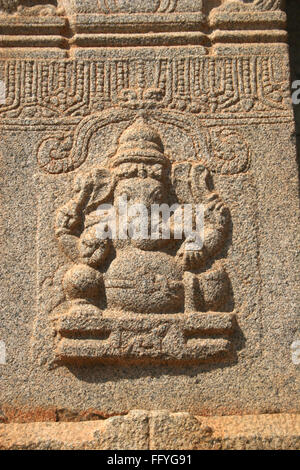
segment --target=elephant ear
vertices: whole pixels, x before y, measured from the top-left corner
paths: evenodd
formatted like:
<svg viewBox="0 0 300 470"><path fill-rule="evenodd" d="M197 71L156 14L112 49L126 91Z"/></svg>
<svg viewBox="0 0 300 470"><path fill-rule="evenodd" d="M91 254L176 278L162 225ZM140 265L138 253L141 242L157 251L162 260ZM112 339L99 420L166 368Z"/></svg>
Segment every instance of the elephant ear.
<svg viewBox="0 0 300 470"><path fill-rule="evenodd" d="M92 191L87 205L86 212L88 213L96 209L99 205L109 201L110 197L111 197L114 185L114 179L111 172L104 168L95 168L90 174L90 178L92 187Z"/></svg>

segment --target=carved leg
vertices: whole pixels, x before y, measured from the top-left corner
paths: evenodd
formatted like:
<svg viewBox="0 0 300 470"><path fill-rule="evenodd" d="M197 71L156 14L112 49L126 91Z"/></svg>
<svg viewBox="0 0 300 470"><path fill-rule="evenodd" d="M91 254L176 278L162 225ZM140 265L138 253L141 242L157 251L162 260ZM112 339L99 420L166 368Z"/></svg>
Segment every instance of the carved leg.
<svg viewBox="0 0 300 470"><path fill-rule="evenodd" d="M184 289L184 299L185 297L184 306L184 312L186 313L199 312L204 311L203 306L203 299L201 295L201 292L199 288L199 281L198 277L194 274L190 272L185 272L183 277Z"/></svg>
<svg viewBox="0 0 300 470"><path fill-rule="evenodd" d="M228 300L230 293L230 284L228 276L223 266L221 265L216 267L209 271L204 273L199 276L199 286L202 294L204 305L205 310L218 311L222 311L222 307L224 307Z"/></svg>
<svg viewBox="0 0 300 470"><path fill-rule="evenodd" d="M185 272L184 276L185 304L184 309L185 313L212 311L222 311L222 308L226 303L228 299L230 291L230 286L227 274L222 265L221 265L209 271L199 275L189 272Z"/></svg>
<svg viewBox="0 0 300 470"><path fill-rule="evenodd" d="M103 294L104 290L103 275L96 270L84 264L79 264L73 266L65 275L63 281L63 287L66 294L67 300L71 301L71 307L69 313L83 311L91 313L100 311L96 306L99 302L100 299Z"/></svg>

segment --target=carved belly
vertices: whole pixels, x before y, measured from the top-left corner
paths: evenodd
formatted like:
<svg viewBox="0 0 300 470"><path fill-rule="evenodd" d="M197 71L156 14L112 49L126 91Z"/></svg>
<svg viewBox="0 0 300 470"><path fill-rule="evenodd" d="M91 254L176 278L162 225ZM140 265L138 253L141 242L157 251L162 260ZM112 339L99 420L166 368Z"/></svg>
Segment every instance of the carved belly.
<svg viewBox="0 0 300 470"><path fill-rule="evenodd" d="M146 252L139 250L131 250L118 253L116 258L111 264L105 276L105 284L108 309L130 312L141 313L176 313L183 310L184 294L182 280L183 270L176 262L172 256L159 252Z"/></svg>

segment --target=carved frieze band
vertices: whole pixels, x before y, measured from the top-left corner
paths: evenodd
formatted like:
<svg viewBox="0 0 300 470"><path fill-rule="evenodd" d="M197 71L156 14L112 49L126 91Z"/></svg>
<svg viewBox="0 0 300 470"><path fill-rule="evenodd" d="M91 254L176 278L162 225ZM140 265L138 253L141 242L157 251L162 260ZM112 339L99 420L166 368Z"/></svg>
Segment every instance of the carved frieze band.
<svg viewBox="0 0 300 470"><path fill-rule="evenodd" d="M244 9L251 10L267 11L278 10L283 6L283 0L251 0L253 1L245 0L225 0L225 2L222 6L222 8L229 9L232 11L240 11Z"/></svg>
<svg viewBox="0 0 300 470"><path fill-rule="evenodd" d="M249 163L249 148L236 131L219 127L204 130L197 118L219 118L260 117L281 119L290 114L289 87L287 76L279 65L277 56L202 57L192 55L187 57L133 58L124 57L93 60L63 60L59 61L25 60L10 60L0 62L0 78L5 83L6 97L0 108L0 116L5 124L15 125L19 120L28 125L39 124L42 130L52 126L54 121L64 119L64 129L42 138L37 150L38 162L43 171L54 174L72 171L80 166L87 158L89 139L94 131L109 123L119 122L131 115L132 122L140 112L152 115L153 120L165 119L166 123L173 121L189 135L195 147L195 155L201 155L201 160L211 171L226 174L235 174L245 170ZM121 118L123 109L125 118Z"/></svg>
<svg viewBox="0 0 300 470"><path fill-rule="evenodd" d="M14 14L22 16L49 16L60 15L64 13L63 8L57 8L53 5L49 4L45 4L45 2L40 1L34 1L35 5L29 5L31 6L26 5L20 0L0 0L0 14Z"/></svg>
<svg viewBox="0 0 300 470"><path fill-rule="evenodd" d="M64 12L73 13L79 12L84 13L116 14L125 13L147 13L153 14L170 13L178 11L202 11L203 7L203 0L195 0L189 4L184 0L148 0L144 2L137 0L75 0L73 3L68 0L57 0L58 9L51 5L45 5L45 2L39 1L34 2L35 6L25 6L21 0L0 0L0 11L7 14L34 15L38 14L47 15L63 14ZM220 8L232 8L237 11L242 8L246 8L249 10L269 11L281 9L283 5L283 0L226 0L222 3ZM216 2L207 2L210 9L214 6Z"/></svg>
<svg viewBox="0 0 300 470"><path fill-rule="evenodd" d="M114 106L133 109L173 109L197 114L204 113L208 116L235 114L243 112L248 114L260 112L264 114L290 112L289 83L280 66L278 56L206 57L163 58L148 60L130 58L87 61L73 60L50 61L32 60L12 60L0 62L0 79L5 82L6 96L5 103L0 106L0 117L8 119L24 118L43 119L57 117L84 117Z"/></svg>

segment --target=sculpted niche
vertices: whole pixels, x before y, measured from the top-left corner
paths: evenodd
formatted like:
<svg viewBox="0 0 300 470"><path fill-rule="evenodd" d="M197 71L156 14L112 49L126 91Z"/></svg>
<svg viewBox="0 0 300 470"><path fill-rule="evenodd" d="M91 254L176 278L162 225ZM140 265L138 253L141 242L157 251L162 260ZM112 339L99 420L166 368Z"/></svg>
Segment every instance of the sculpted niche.
<svg viewBox="0 0 300 470"><path fill-rule="evenodd" d="M233 330L233 315L228 309L230 293L230 282L225 269L221 253L228 239L230 223L230 212L214 190L210 173L202 164L188 162L172 164L165 152L163 142L159 132L141 116L124 130L119 139L116 154L111 157L107 166L95 167L79 178L72 198L58 210L56 218L56 237L61 248L71 263L62 280L66 300L58 309L54 317L55 330L59 333L57 357L63 360L83 358L103 360L111 358L147 358L169 360L202 360L219 355L223 356L231 351L230 336ZM169 237L162 237L163 223L161 218L156 222L157 236L153 237L146 236L143 230L131 231L137 220L129 209L133 207L141 207L150 215L153 207L163 206L171 208L168 214ZM118 227L117 236L112 236L106 217L106 212L98 208L114 208L114 214L120 215L120 201L125 199L127 204L129 225ZM175 203L179 207L188 204L191 209L191 230L178 237L176 230L178 220L173 209ZM196 225L196 215L198 207L202 207L202 225ZM88 334L96 335L95 341L85 343L84 338ZM110 236L99 236L100 224ZM147 220L146 232L150 234L151 216ZM226 338L215 339L225 334Z"/></svg>

